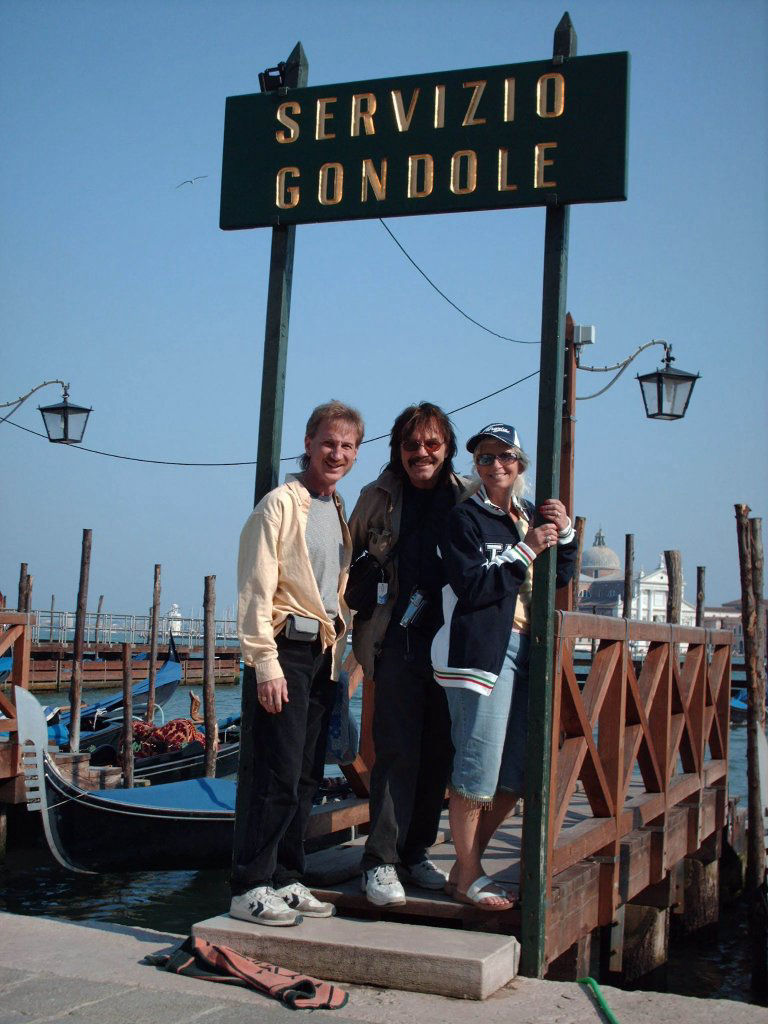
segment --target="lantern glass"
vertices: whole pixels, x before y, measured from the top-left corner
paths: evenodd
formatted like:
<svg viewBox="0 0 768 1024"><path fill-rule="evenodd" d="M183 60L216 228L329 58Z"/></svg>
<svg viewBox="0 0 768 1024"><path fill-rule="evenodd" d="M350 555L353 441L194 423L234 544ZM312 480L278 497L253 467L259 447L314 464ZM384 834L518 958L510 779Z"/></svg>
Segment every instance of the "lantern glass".
<svg viewBox="0 0 768 1024"><path fill-rule="evenodd" d="M65 399L60 403L40 408L41 413L49 440L54 443L76 444L81 442L91 409L74 405Z"/></svg>
<svg viewBox="0 0 768 1024"><path fill-rule="evenodd" d="M647 417L664 420L680 419L685 415L698 374L693 374L667 366L652 373L638 376Z"/></svg>

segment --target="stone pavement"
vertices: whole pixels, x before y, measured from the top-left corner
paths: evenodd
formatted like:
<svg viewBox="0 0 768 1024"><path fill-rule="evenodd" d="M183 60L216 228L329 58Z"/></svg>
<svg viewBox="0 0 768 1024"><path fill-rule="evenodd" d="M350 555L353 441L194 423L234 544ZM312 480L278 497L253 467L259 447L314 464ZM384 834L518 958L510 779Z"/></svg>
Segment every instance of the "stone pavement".
<svg viewBox="0 0 768 1024"><path fill-rule="evenodd" d="M210 1021L214 1024L249 1024L295 1022L299 1013L254 992L168 974L140 963L145 955L173 947L180 936L94 922L75 923L0 913L0 1024L178 1024ZM336 1011L316 1011L341 1024L589 1024L602 1024L603 1018L588 993L576 984L518 978L483 1002L360 986L345 986L351 994L346 1007ZM628 992L604 986L603 995L620 1024L768 1024L768 1009L726 1000L702 1000L656 993Z"/></svg>

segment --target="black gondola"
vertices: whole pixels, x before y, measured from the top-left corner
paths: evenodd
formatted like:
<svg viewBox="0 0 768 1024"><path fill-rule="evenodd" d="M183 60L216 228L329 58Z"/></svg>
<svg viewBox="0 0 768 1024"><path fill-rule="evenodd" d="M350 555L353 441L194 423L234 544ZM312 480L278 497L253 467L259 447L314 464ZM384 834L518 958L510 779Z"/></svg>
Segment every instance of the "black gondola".
<svg viewBox="0 0 768 1024"><path fill-rule="evenodd" d="M65 868L82 873L117 871L190 870L227 867L231 860L234 823L235 781L203 778L130 789L84 790L64 778L48 756L46 719L38 701L25 690L16 686L15 697L29 809L42 814L45 835L53 855Z"/></svg>
<svg viewBox="0 0 768 1024"><path fill-rule="evenodd" d="M67 869L82 873L132 871L194 870L229 867L232 855L236 781L228 778L200 778L130 789L85 790L64 778L48 755L45 717L38 701L24 689L15 688L19 741L21 745L28 809L41 812L45 837L54 857ZM335 802L347 794L335 786L320 796ZM321 837L320 845L327 845L328 836ZM324 810L317 804L312 813Z"/></svg>

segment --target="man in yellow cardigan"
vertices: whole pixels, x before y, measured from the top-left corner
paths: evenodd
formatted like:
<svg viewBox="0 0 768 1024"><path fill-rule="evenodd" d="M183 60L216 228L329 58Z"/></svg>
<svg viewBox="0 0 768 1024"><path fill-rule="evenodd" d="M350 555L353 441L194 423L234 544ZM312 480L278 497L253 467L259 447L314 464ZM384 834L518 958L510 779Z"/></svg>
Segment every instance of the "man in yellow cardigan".
<svg viewBox="0 0 768 1024"><path fill-rule="evenodd" d="M329 917L335 907L317 900L303 883L304 841L314 795L323 775L327 729L347 633L349 614L343 599L352 547L337 483L353 467L365 427L358 411L334 400L316 408L307 422L302 472L266 494L249 517L241 533L238 563L238 632L244 664L243 687L256 687L258 697L250 764L238 768L253 773L252 799L235 839L230 916L264 925L283 926L298 924L304 916Z"/></svg>

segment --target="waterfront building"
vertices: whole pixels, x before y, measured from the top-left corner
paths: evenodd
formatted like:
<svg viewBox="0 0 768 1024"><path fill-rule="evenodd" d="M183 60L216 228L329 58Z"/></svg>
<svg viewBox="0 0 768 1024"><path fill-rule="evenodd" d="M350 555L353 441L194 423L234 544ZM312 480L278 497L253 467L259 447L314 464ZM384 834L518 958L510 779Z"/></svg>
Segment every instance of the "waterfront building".
<svg viewBox="0 0 768 1024"><path fill-rule="evenodd" d="M578 610L595 614L619 617L623 615L624 570L619 555L606 544L604 532L601 527L596 533L593 545L583 552L580 578L578 584ZM647 622L663 622L667 620L667 604L669 585L663 553L657 567L647 572L642 568L633 576L631 618ZM682 582L681 625L695 625L695 606L684 599L685 583L684 577Z"/></svg>

